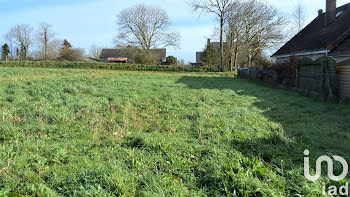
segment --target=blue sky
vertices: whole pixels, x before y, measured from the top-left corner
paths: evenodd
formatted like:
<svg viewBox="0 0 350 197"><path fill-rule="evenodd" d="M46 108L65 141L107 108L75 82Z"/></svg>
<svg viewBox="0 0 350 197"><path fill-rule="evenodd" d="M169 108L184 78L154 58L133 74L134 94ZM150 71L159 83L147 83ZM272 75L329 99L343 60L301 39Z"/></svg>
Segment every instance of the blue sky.
<svg viewBox="0 0 350 197"><path fill-rule="evenodd" d="M157 6L167 11L171 20L172 24L171 28L175 29L181 33L182 37L179 49L167 48L167 55L173 55L186 61L195 61L195 52L200 51L205 47L206 39L212 37L216 24L215 17L209 14L203 14L193 13L191 8L186 2L189 0L131 0L127 1L123 0L0 0L0 45L4 42L2 36L13 26L17 24L29 24L36 28L40 22L45 22L53 25L58 38L62 39L66 38L71 42L74 47L83 48L87 51L92 44L102 47L113 47L112 38L117 33L117 28L115 23L117 14L123 9L141 3ZM316 16L319 9L325 9L325 0L303 0L306 10L309 23ZM298 0L264 0L269 2L276 7L288 17L292 9L297 4ZM350 2L349 0L337 0L338 6L343 5Z"/></svg>

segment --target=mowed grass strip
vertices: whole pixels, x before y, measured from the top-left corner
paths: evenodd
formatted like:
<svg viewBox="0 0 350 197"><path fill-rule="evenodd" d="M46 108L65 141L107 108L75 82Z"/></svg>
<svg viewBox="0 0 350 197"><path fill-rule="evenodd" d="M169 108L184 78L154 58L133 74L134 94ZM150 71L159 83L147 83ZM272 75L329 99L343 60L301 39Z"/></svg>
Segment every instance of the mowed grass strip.
<svg viewBox="0 0 350 197"><path fill-rule="evenodd" d="M318 182L312 183L303 178L303 150L310 149L312 164L319 155L341 155L350 162L350 107L323 102L313 98L303 97L294 92L274 89L239 79L209 75L114 71L14 68L1 68L2 77L0 83L0 195L17 194L31 196L232 196L293 196L297 194L307 196L320 196L323 181L329 184L343 184L330 182L325 175ZM341 166L335 166L336 175L341 173Z"/></svg>

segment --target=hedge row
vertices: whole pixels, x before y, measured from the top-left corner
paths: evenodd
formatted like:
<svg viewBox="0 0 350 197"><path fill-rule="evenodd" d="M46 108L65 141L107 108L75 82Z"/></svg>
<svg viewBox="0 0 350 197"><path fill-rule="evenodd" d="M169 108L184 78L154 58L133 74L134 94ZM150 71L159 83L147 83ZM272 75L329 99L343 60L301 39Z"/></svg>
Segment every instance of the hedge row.
<svg viewBox="0 0 350 197"><path fill-rule="evenodd" d="M208 67L183 66L161 65L146 65L126 64L104 63L99 63L77 62L71 62L65 61L61 62L55 61L7 61L9 62L0 61L0 67L20 67L43 68L73 68L96 69L120 70L127 70L134 71L132 70L141 71L161 71L184 72L218 72L218 68Z"/></svg>

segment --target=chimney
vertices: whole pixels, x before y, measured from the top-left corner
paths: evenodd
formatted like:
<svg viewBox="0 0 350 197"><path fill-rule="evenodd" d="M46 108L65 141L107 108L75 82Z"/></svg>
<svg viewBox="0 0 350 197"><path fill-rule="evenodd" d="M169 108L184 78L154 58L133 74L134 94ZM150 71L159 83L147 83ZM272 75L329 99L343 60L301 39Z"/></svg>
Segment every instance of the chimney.
<svg viewBox="0 0 350 197"><path fill-rule="evenodd" d="M326 14L325 25L327 26L331 23L336 19L336 0L326 0Z"/></svg>
<svg viewBox="0 0 350 197"><path fill-rule="evenodd" d="M318 17L321 17L323 13L323 10L321 9L319 9L318 13Z"/></svg>
<svg viewBox="0 0 350 197"><path fill-rule="evenodd" d="M207 46L209 46L211 42L210 38L208 38L207 41Z"/></svg>

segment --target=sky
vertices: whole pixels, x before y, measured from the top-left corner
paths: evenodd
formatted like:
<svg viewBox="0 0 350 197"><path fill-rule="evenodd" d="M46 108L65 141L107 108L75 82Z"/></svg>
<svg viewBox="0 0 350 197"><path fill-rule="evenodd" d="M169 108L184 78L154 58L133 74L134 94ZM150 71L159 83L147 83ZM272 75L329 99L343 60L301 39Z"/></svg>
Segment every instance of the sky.
<svg viewBox="0 0 350 197"><path fill-rule="evenodd" d="M195 62L195 55L197 51L202 51L208 38L215 38L214 32L218 25L215 16L211 14L206 14L194 13L191 7L188 3L190 0L120 0L0 0L0 44L4 43L3 35L7 33L11 27L17 24L28 24L37 28L42 21L53 25L53 29L59 39L67 39L75 48L84 48L87 52L92 44L96 45L103 48L114 48L112 40L117 33L117 27L116 22L118 13L123 9L128 8L141 3L158 7L167 11L171 22L171 28L181 33L181 42L179 48L167 48L167 56L172 55L187 62ZM325 10L325 0L303 0L308 24L317 16L317 11L321 9ZM290 16L293 9L297 4L299 0L265 0L280 10L286 17ZM338 0L336 5L340 6L350 2L350 0Z"/></svg>

